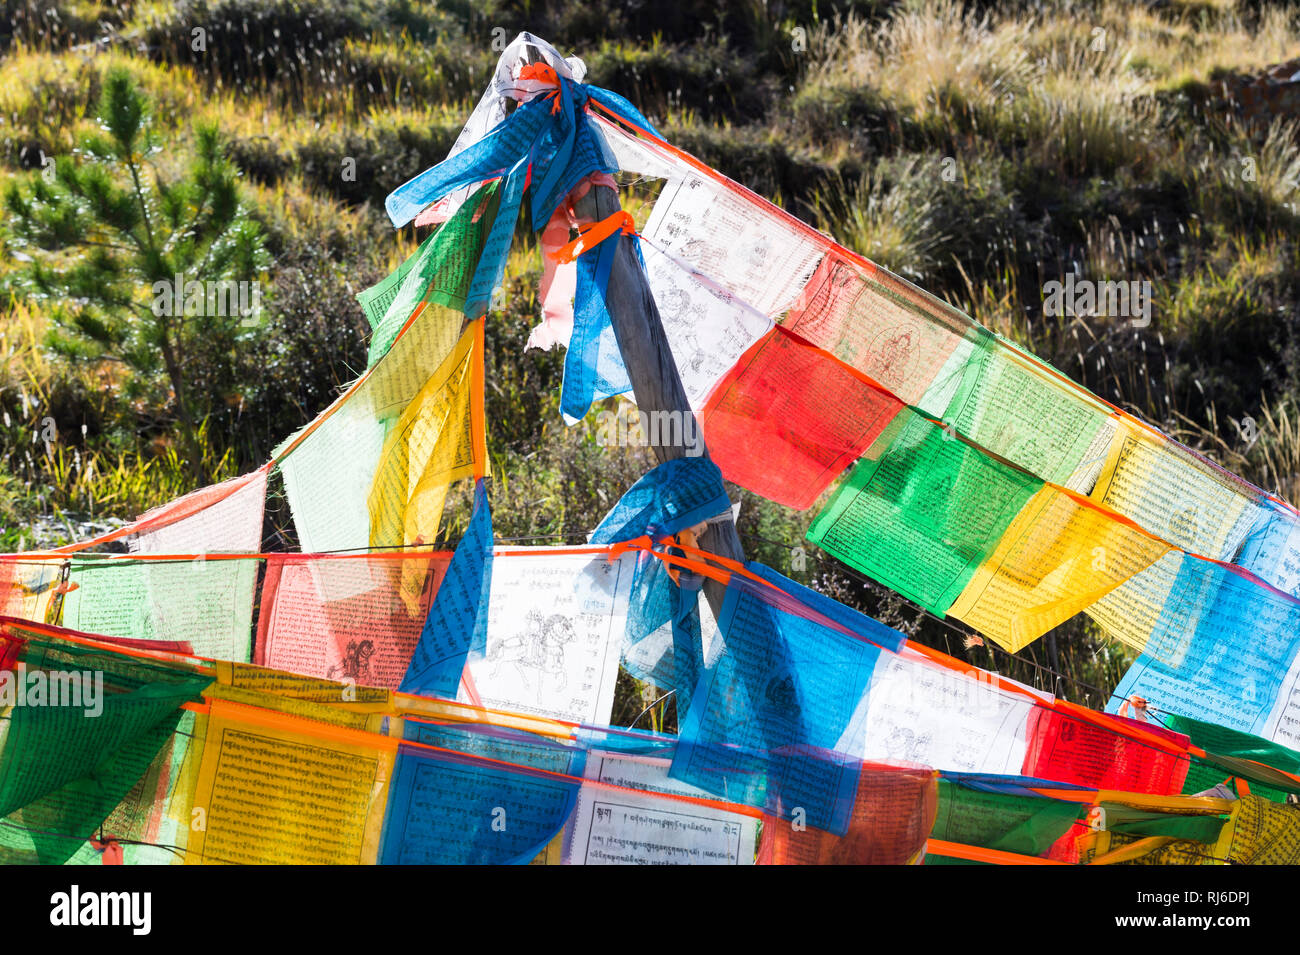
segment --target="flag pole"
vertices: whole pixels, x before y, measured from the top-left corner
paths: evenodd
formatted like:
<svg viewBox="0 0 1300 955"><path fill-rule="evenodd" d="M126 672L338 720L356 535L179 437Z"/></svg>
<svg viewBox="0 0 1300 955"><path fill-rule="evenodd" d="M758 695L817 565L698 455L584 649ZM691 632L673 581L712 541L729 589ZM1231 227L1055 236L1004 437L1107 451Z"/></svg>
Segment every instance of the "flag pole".
<svg viewBox="0 0 1300 955"><path fill-rule="evenodd" d="M622 235L619 241L607 288L606 301L616 339L629 375L638 409L648 416L660 411L680 415L682 443L652 441L653 450L659 463L687 456L686 437L693 434L698 444L690 449L708 457L707 448L683 386L661 321L661 317L633 245L634 237ZM697 543L702 550L738 561L744 561L743 549L730 513L721 520L709 523ZM600 221L622 210L616 190L598 184L573 205L579 220ZM720 617L725 586L706 579L703 590L716 619Z"/></svg>

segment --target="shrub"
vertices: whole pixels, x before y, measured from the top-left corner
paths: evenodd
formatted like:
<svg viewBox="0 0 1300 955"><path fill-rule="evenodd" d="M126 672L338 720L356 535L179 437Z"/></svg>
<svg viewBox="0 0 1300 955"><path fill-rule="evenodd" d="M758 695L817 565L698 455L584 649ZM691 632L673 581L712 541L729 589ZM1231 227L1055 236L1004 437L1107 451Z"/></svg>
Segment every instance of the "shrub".
<svg viewBox="0 0 1300 955"><path fill-rule="evenodd" d="M848 247L941 295L965 290L966 279L979 282L997 274L1007 261L1023 254L1035 231L1019 217L1013 197L1003 188L997 159L977 156L947 157L934 154L902 154L877 163L870 174L855 183L840 183L820 190L814 199L820 225Z"/></svg>
<svg viewBox="0 0 1300 955"><path fill-rule="evenodd" d="M213 412L213 428L238 438L237 450L244 469L261 465L278 442L312 419L366 368L368 326L355 294L382 277L377 270L351 273L320 246L297 241L280 255L266 304L266 320L256 340L240 356L228 375L208 383L224 400Z"/></svg>
<svg viewBox="0 0 1300 955"><path fill-rule="evenodd" d="M15 235L36 255L21 272L24 290L48 303L53 326L46 337L49 346L69 359L97 364L117 363L125 373L123 384L127 396L168 410L175 418L196 481L206 482L196 429L213 405L207 370L220 379L230 367L232 354L248 336L249 320L256 310L257 273L268 264L260 229L242 206L235 171L222 156L218 132L212 127L198 127L196 154L180 178L168 181L142 159L153 151L146 99L127 72L113 71L105 82L100 118L105 134L86 139L83 164L65 156L58 161L53 183L36 175L25 189L11 183L5 194L6 207L15 220Z"/></svg>

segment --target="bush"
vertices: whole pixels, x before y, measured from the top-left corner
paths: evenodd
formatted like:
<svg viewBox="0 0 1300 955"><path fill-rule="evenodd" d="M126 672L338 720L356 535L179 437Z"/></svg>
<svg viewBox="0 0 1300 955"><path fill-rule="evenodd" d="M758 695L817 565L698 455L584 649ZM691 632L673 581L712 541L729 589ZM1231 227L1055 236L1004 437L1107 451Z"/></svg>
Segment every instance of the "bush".
<svg viewBox="0 0 1300 955"><path fill-rule="evenodd" d="M238 439L237 451L243 469L264 464L274 446L329 405L341 390L366 369L369 328L355 294L382 277L377 271L353 273L333 259L327 250L309 243L296 243L280 255L266 305L266 321L229 376L212 376L207 385L224 398L213 418L213 428Z"/></svg>
<svg viewBox="0 0 1300 955"><path fill-rule="evenodd" d="M121 9L116 3L70 3L63 0L0 0L0 54L8 51L14 43L20 42L28 46L56 49L92 40L122 26Z"/></svg>
<svg viewBox="0 0 1300 955"><path fill-rule="evenodd" d="M668 140L724 174L776 203L786 199L800 206L810 203L819 187L833 178L834 169L829 165L791 151L776 130L761 127L724 128L693 126L660 130Z"/></svg>
<svg viewBox="0 0 1300 955"><path fill-rule="evenodd" d="M725 42L695 42L678 46L654 44L646 49L606 43L594 54L583 57L589 69L588 82L611 90L631 92L634 103L648 116L664 116L674 109L686 109L708 118L724 118L729 122L745 123L763 118L779 94L777 78L760 74L753 58L737 51Z"/></svg>
<svg viewBox="0 0 1300 955"><path fill-rule="evenodd" d="M377 104L458 100L480 92L497 57L484 45L466 46L456 21L436 11L415 12L410 4L391 5L369 0L360 3L336 0L183 0L166 16L150 22L144 29L149 49L158 59L189 66L211 86L246 92L275 91L283 104L300 104L312 97L362 110Z"/></svg>
<svg viewBox="0 0 1300 955"><path fill-rule="evenodd" d="M801 87L790 103L790 129L794 134L821 148L833 148L842 143L861 157L872 158L889 153L903 144L904 122L911 126L878 91L869 87L835 83L809 83Z"/></svg>
<svg viewBox="0 0 1300 955"><path fill-rule="evenodd" d="M1182 414L1196 421L1206 420L1211 407L1233 418L1258 413L1261 392L1284 393L1294 387L1283 362L1283 355L1297 349L1297 321L1279 306L1274 282L1251 274L1233 265L1211 261L1189 272L1173 284L1166 300L1157 304L1163 327L1173 330L1176 337L1172 365L1168 373L1171 391L1182 398Z"/></svg>
<svg viewBox="0 0 1300 955"><path fill-rule="evenodd" d="M395 187L420 172L444 160L460 131L460 126L403 126L374 126L355 132L321 133L310 137L298 147L295 159L303 180L321 192L348 203L356 204L368 201L381 208L386 197ZM353 160L353 178L344 178L342 165L345 158Z"/></svg>
<svg viewBox="0 0 1300 955"><path fill-rule="evenodd" d="M229 87L244 90L261 89L271 82L301 87L319 70L338 69L343 39L364 33L373 23L373 2L350 3L343 0L222 0L179 0L168 15L147 25L144 43L163 60L188 64L200 75ZM347 77L335 74L332 81L345 82ZM195 30L204 31L196 38Z"/></svg>
<svg viewBox="0 0 1300 955"><path fill-rule="evenodd" d="M939 294L965 292L968 278L979 283L997 275L1007 264L1034 249L1038 230L1020 217L1014 198L1003 186L997 159L977 156L947 157L936 154L902 154L877 163L871 174L855 183L841 182L818 191L815 204L821 226L848 247Z"/></svg>

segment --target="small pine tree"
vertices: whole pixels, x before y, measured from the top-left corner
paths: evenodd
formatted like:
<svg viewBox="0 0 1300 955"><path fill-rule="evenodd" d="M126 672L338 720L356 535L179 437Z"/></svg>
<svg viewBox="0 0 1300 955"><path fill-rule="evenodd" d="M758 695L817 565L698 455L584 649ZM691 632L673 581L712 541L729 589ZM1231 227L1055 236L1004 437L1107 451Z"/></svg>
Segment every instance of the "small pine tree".
<svg viewBox="0 0 1300 955"><path fill-rule="evenodd" d="M88 137L74 156L59 157L51 175L35 174L26 183L11 182L4 193L15 240L33 253L19 274L25 292L43 303L51 322L45 343L56 352L75 362L117 363L124 372L122 387L127 397L158 409L177 427L194 478L202 484L211 478L203 468L198 431L215 398L191 386L197 366L228 366L237 348L255 332L260 306L259 276L270 261L259 225L249 217L240 197L237 170L224 156L218 131L211 125L195 125L195 151L181 175L169 181L151 158L162 151L150 129L147 100L128 73L117 69L106 74L99 113L102 132Z"/></svg>

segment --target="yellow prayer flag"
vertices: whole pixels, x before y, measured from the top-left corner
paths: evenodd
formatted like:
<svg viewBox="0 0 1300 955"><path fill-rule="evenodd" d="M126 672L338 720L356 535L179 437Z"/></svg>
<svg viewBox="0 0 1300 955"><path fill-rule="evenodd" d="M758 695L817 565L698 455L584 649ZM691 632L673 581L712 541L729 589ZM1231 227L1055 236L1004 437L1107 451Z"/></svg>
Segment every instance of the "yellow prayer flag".
<svg viewBox="0 0 1300 955"><path fill-rule="evenodd" d="M375 861L398 740L221 700L212 700L191 812L192 818L186 863L231 864L369 864Z"/></svg>
<svg viewBox="0 0 1300 955"><path fill-rule="evenodd" d="M1088 607L1155 562L1171 547L1071 492L1046 484L1027 502L988 558L981 564L949 612L1013 653Z"/></svg>
<svg viewBox="0 0 1300 955"><path fill-rule="evenodd" d="M450 483L461 478L486 474L486 451L482 412L483 331L481 318L465 331L457 345L411 401L385 440L368 499L371 522L370 546L387 547L426 543L436 537Z"/></svg>
<svg viewBox="0 0 1300 955"><path fill-rule="evenodd" d="M1249 529L1254 515L1249 506L1257 495L1239 478L1198 457L1182 446L1129 421L1121 421L1101 473L1089 497L1141 525L1144 529L1186 551L1214 559L1230 559Z"/></svg>
<svg viewBox="0 0 1300 955"><path fill-rule="evenodd" d="M1226 858L1234 864L1296 865L1300 861L1300 806L1276 803L1244 792L1234 806L1231 820L1225 828Z"/></svg>

